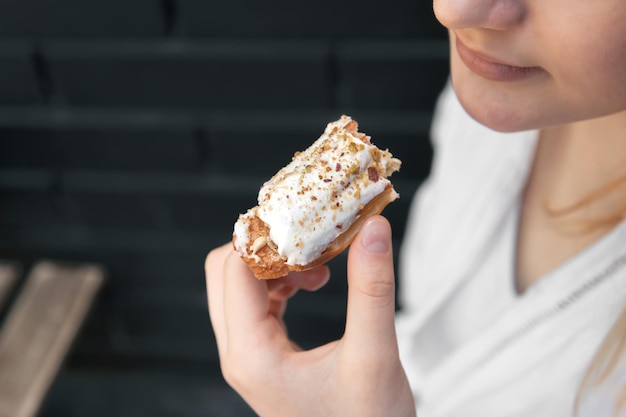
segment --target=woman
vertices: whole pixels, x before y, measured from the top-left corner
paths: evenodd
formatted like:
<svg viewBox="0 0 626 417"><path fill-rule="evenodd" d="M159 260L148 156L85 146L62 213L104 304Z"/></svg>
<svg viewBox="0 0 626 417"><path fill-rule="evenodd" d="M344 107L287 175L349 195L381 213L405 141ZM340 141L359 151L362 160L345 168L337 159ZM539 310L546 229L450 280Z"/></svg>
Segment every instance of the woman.
<svg viewBox="0 0 626 417"><path fill-rule="evenodd" d="M368 220L350 248L348 263L348 309L345 335L337 341L303 353L289 341L282 318L288 298L299 289L314 290L325 284L329 271L324 267L268 283L255 281L227 244L209 253L206 264L210 312L225 378L261 416L414 416L417 410L421 416L550 416L573 415L578 394L582 410L595 415L589 399L596 385L580 384L598 348L611 330L621 338L626 330L616 321L626 304L626 98L626 4L621 0L588 1L568 0L434 0L435 15L450 32L451 85L442 93L433 127L435 157L432 174L414 201L401 254L402 310L395 327L392 253L389 224L380 216ZM619 362L609 372L619 376Z"/></svg>

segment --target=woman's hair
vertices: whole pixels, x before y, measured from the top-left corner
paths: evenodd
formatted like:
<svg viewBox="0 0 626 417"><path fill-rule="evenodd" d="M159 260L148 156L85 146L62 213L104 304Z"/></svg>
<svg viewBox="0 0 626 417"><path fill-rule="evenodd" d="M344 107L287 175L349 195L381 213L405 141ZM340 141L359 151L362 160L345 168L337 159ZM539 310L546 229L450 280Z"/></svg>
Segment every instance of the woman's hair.
<svg viewBox="0 0 626 417"><path fill-rule="evenodd" d="M600 385L608 379L616 370L621 360L626 360L623 355L626 355L626 307L622 310L621 314L600 346L594 357L589 365L580 385L576 400L576 410L578 410L582 397L590 390ZM618 415L620 411L626 408L626 383L617 392L614 404L614 416Z"/></svg>
<svg viewBox="0 0 626 417"><path fill-rule="evenodd" d="M579 387L576 399L576 410L578 410L582 397L590 390L606 381L616 370L621 360L626 360L626 304L620 315L601 345L590 363ZM613 193L626 184L626 173L584 197L575 203L563 208L556 209L545 206L547 213L555 218L571 215L601 199ZM616 208L613 213L603 218L583 219L566 222L564 230L578 234L588 233L598 229L615 227L626 218L626 206ZM626 408L626 384L618 389L614 404L614 416L618 415L620 411Z"/></svg>

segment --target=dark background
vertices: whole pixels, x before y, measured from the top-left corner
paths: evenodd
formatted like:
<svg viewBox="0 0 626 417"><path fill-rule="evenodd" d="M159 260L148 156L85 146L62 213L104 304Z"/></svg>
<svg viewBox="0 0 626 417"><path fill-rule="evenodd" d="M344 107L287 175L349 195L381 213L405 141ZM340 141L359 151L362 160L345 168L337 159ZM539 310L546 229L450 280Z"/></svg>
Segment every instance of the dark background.
<svg viewBox="0 0 626 417"><path fill-rule="evenodd" d="M17 259L27 268L37 259L48 258L74 262L98 262L107 268L109 278L40 413L42 417L103 416L253 416L221 379L206 307L203 264L207 251L229 240L237 214L255 204L257 188L298 151L319 137L326 124L344 113L353 116L380 147L388 148L405 163L393 180L402 197L384 212L393 224L396 246L402 238L405 217L413 192L429 171L431 154L428 133L433 104L448 75L446 34L433 17L430 2L414 0L360 1L352 0L321 0L307 4L284 0L3 0L0 4L0 258ZM332 262L333 280L318 294L300 294L291 302L288 320L294 339L307 347L341 336L345 311L345 255Z"/></svg>

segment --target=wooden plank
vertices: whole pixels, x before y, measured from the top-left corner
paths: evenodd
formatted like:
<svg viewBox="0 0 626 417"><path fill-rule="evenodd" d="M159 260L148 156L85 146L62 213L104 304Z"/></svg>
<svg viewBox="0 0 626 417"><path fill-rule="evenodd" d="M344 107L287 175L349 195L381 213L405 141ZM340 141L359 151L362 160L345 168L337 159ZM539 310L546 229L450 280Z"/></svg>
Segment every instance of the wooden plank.
<svg viewBox="0 0 626 417"><path fill-rule="evenodd" d="M23 417L31 417L35 416L75 337L103 280L104 274L100 267L89 265L63 266L48 262L39 262L31 271L24 286L7 316L0 333L0 416Z"/></svg>
<svg viewBox="0 0 626 417"><path fill-rule="evenodd" d="M17 281L18 275L18 267L16 263L2 261L0 264L0 312L4 310L5 305L13 287Z"/></svg>

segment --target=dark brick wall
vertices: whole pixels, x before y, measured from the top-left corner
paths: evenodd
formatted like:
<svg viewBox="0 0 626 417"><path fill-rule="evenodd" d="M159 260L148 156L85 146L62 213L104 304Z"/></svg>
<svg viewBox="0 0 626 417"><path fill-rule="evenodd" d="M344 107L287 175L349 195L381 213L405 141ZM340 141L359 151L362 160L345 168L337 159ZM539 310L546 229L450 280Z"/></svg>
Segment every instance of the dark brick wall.
<svg viewBox="0 0 626 417"><path fill-rule="evenodd" d="M410 198L429 170L431 154L427 136L433 104L447 77L447 42L432 14L430 2L395 0L386 1L324 0L305 5L291 1L135 0L4 0L0 5L0 257L20 260L26 267L39 258L101 262L109 271L108 281L42 411L41 416L241 416L251 414L221 382L206 307L202 260L210 248L229 240L236 215L254 204L259 185L320 134L326 123L344 113L353 116L380 147L387 147L405 162L394 181L403 198L386 209L399 245ZM307 347L341 335L345 308L345 257L332 261L333 280L320 294L300 294L289 307L293 338Z"/></svg>

